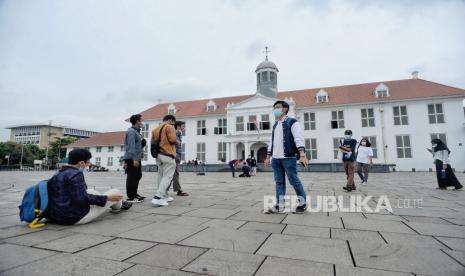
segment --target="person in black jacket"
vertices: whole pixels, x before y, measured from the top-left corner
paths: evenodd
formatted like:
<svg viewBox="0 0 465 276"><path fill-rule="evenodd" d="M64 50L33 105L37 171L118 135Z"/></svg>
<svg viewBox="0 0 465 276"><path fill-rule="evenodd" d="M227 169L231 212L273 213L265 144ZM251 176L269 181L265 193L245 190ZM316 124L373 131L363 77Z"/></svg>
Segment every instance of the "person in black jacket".
<svg viewBox="0 0 465 276"><path fill-rule="evenodd" d="M93 221L112 209L114 210L129 209L132 203L122 201L123 196L121 192L116 189L111 189L102 195L94 190L88 189L84 177L85 168L90 165L91 153L85 149L74 149L69 154L69 164L63 167L48 183L48 190L49 202L44 217L51 222L64 225L83 224Z"/></svg>
<svg viewBox="0 0 465 276"><path fill-rule="evenodd" d="M250 170L251 172L250 166L248 166L246 162L243 162L242 169L241 167L242 174L239 175L239 177L251 177L250 174Z"/></svg>

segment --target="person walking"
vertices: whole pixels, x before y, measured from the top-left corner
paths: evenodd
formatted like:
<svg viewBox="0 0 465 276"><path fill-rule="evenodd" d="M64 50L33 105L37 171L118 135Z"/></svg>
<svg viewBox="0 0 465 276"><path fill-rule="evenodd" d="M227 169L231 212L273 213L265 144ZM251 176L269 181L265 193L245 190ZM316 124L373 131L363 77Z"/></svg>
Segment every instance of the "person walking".
<svg viewBox="0 0 465 276"><path fill-rule="evenodd" d="M366 185L367 183L369 171L369 167L373 164L372 157L373 159L373 151L371 147L371 143L369 142L367 138L362 138L357 149L356 159L357 165L357 172L362 181L361 185Z"/></svg>
<svg viewBox="0 0 465 276"><path fill-rule="evenodd" d="M264 212L268 214L279 213L284 212L284 198L286 191L286 185L285 176L287 175L290 183L293 187L298 197L298 205L295 210L295 213L303 213L307 210L306 193L297 173L297 156L299 162L305 167L309 164L305 154L305 147L302 128L297 120L288 116L289 104L284 101L278 101L273 104L273 110L276 120L274 124L265 162L266 166L271 164L274 172L274 178L276 185L276 205Z"/></svg>
<svg viewBox="0 0 465 276"><path fill-rule="evenodd" d="M354 182L355 160L355 152L357 141L352 138L352 131L349 129L344 132L344 138L340 142L339 148L342 153L342 160L344 165L344 169L346 174L347 182L346 186L343 187L343 189L349 192L357 189Z"/></svg>
<svg viewBox="0 0 465 276"><path fill-rule="evenodd" d="M173 201L173 198L168 196L167 190L173 178L176 168L176 145L178 141L176 137L176 132L173 126L176 120L176 118L172 115L167 115L163 118L163 122L156 128L152 132L152 139L151 144L153 146L159 143L159 150L156 157L156 161L158 168L158 174L157 189L151 203L156 206L168 206L168 202Z"/></svg>
<svg viewBox="0 0 465 276"><path fill-rule="evenodd" d="M175 146L176 148L176 157L175 161L176 163L176 167L173 178L172 182L173 190L177 195L178 196L188 196L188 193L182 191L182 190L179 179L179 166L181 161L182 151L182 133L184 132L185 128L185 122L180 121L176 121L174 125L174 127L176 130L176 138L178 142ZM169 188L169 186L167 191L168 193Z"/></svg>
<svg viewBox="0 0 465 276"><path fill-rule="evenodd" d="M254 176L258 175L257 174L257 159L256 161L255 157L252 156L251 160L250 164L251 162L251 172L253 173L250 173Z"/></svg>
<svg viewBox="0 0 465 276"><path fill-rule="evenodd" d="M142 177L141 161L143 154L142 150L146 143L145 139L143 139L140 132L142 124L142 117L139 113L130 117L130 122L132 125L126 132L125 138L124 145L125 152L123 158L124 161L123 166L127 175L126 180L126 185L127 201L133 203L139 203L143 201L145 197L138 195L138 189L139 183Z"/></svg>
<svg viewBox="0 0 465 276"><path fill-rule="evenodd" d="M438 189L446 189L450 186L454 186L456 190L463 188L462 184L458 180L453 171L450 164L449 156L451 152L445 143L441 140L436 138L431 141L432 147L432 151L435 165L436 169L436 173L438 185Z"/></svg>

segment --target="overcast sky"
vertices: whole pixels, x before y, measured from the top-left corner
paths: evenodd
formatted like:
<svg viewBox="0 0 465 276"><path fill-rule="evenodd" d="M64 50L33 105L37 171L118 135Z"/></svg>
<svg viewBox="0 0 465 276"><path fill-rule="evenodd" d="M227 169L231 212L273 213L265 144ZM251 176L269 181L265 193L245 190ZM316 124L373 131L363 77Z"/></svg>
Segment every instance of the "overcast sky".
<svg viewBox="0 0 465 276"><path fill-rule="evenodd" d="M237 95L255 92L255 66L264 59L263 48L267 45L271 48L270 58L279 68L279 90L287 90L409 78L412 71L418 70L422 78L458 87L465 88L465 1L355 1L263 0L259 1L235 0L136 1L106 0L0 0L0 140L7 140L10 132L3 127L25 123L47 123L50 119L55 124L101 131L123 130L127 128L124 118L153 106L158 102Z"/></svg>

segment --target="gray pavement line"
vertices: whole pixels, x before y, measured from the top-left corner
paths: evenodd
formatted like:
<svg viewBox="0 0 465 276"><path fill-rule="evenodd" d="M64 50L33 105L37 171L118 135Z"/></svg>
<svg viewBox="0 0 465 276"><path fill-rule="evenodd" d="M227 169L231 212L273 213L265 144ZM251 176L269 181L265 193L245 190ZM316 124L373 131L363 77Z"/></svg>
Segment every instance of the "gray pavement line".
<svg viewBox="0 0 465 276"><path fill-rule="evenodd" d="M129 263L125 263L128 264L132 264L132 265L115 274L112 276L116 276L119 275L124 272L137 265L138 264Z"/></svg>
<svg viewBox="0 0 465 276"><path fill-rule="evenodd" d="M27 265L32 264L36 262L41 261L44 259L58 255L63 253L63 252L51 250L47 250L50 251L55 252L56 254L44 257L41 258L36 260L19 265L9 268L6 270L1 270L1 267L0 270L0 274L4 274L4 272L8 272L10 270L16 269L16 268Z"/></svg>
<svg viewBox="0 0 465 276"><path fill-rule="evenodd" d="M237 214L241 212L240 210L235 213L223 219L226 220Z"/></svg>
<svg viewBox="0 0 465 276"><path fill-rule="evenodd" d="M387 240L385 238L381 233L380 231L376 231L380 236L386 244L388 244Z"/></svg>
<svg viewBox="0 0 465 276"><path fill-rule="evenodd" d="M413 228L405 222L403 221L400 222L402 223L412 230L419 235L421 235L421 233L420 233Z"/></svg>
<svg viewBox="0 0 465 276"><path fill-rule="evenodd" d="M187 239L203 231L204 231L210 227L205 227L205 228L190 235L185 238L182 239L177 242L173 244L180 245L179 243L182 242ZM181 224L180 226L182 226Z"/></svg>
<svg viewBox="0 0 465 276"><path fill-rule="evenodd" d="M270 237L271 237L272 233L269 233L269 234L266 238L259 246L254 252L253 254L255 255L259 250L266 242Z"/></svg>
<svg viewBox="0 0 465 276"><path fill-rule="evenodd" d="M432 238L436 240L443 245L451 250L455 250L454 249L450 247L446 244L440 240L435 236L431 236Z"/></svg>
<svg viewBox="0 0 465 276"><path fill-rule="evenodd" d="M161 243L154 243L153 245L148 248L133 255L129 257L122 260L121 262L125 262L129 259L142 253L155 247L159 245ZM130 240L133 241L137 241L135 240ZM122 238L120 239L124 239L126 238ZM131 239L126 239L129 240ZM127 262L130 263L132 262ZM134 264L136 264L135 262Z"/></svg>
<svg viewBox="0 0 465 276"><path fill-rule="evenodd" d="M284 226L280 233L280 234L284 234L283 233L287 227L288 225L289 224L284 224Z"/></svg>
<svg viewBox="0 0 465 276"><path fill-rule="evenodd" d="M451 258L462 266L465 267L465 264L462 263L454 257L450 255L442 249L439 250L441 251L447 255L447 256Z"/></svg>
<svg viewBox="0 0 465 276"><path fill-rule="evenodd" d="M264 263L268 258L268 256L265 256L257 268L252 275L253 276L257 275L256 274Z"/></svg>
<svg viewBox="0 0 465 276"><path fill-rule="evenodd" d="M341 222L344 230L345 228L346 230L344 222L341 216L340 218Z"/></svg>
<svg viewBox="0 0 465 276"><path fill-rule="evenodd" d="M354 256L350 246L350 244L348 240L346 240L347 245L349 250L349 254L350 253L354 268L355 266L356 268L356 264Z"/></svg>
<svg viewBox="0 0 465 276"><path fill-rule="evenodd" d="M204 249L208 249L206 250L198 256L193 259L186 264L178 270L183 271L190 272L192 271L182 270L186 267L191 264L205 254L211 250L213 249L210 248L202 248ZM198 248L197 246L196 248Z"/></svg>
<svg viewBox="0 0 465 276"><path fill-rule="evenodd" d="M333 264L333 276L336 276L336 266L337 265Z"/></svg>

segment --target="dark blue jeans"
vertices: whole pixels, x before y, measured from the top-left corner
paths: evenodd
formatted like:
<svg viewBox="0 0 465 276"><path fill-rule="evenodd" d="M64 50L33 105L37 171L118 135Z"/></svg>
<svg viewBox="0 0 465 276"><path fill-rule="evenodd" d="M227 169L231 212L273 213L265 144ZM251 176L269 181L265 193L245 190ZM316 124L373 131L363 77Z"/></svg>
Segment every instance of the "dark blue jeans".
<svg viewBox="0 0 465 276"><path fill-rule="evenodd" d="M290 183L293 187L296 193L299 198L299 205L306 204L306 194L303 186L297 174L297 162L296 158L289 158L277 159L273 158L271 164L274 172L274 176L276 184L276 196L277 202L281 207L284 203L284 197L286 193L286 183L285 176L286 174Z"/></svg>

